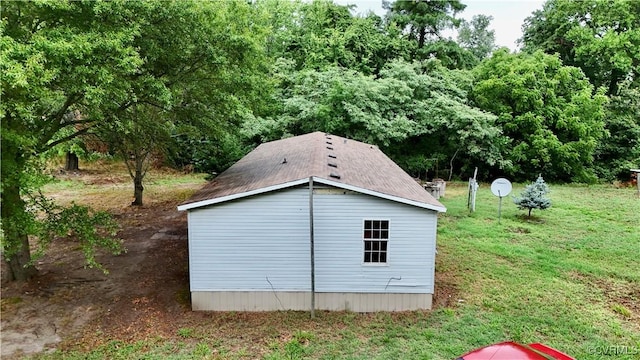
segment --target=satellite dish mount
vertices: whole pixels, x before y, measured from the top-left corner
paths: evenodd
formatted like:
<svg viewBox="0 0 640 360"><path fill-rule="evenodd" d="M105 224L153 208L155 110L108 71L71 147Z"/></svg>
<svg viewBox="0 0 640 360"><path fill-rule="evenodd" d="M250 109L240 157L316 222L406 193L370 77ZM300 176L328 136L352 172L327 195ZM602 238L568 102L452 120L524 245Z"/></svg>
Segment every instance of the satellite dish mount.
<svg viewBox="0 0 640 360"><path fill-rule="evenodd" d="M512 190L512 185L510 181L504 178L498 178L492 182L491 186L491 190L494 195L499 197L498 218L498 223L500 223L501 217L501 213L502 199L510 194Z"/></svg>

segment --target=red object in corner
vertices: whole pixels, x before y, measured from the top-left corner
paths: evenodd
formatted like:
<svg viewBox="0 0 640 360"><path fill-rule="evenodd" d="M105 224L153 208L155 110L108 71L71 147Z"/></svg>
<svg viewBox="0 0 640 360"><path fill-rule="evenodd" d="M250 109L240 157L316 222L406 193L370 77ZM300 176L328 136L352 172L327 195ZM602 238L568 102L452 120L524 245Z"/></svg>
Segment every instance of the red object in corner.
<svg viewBox="0 0 640 360"><path fill-rule="evenodd" d="M504 342L492 345L477 349L472 351L458 358L457 360L575 360L574 358L555 349L539 343L524 345L513 342Z"/></svg>

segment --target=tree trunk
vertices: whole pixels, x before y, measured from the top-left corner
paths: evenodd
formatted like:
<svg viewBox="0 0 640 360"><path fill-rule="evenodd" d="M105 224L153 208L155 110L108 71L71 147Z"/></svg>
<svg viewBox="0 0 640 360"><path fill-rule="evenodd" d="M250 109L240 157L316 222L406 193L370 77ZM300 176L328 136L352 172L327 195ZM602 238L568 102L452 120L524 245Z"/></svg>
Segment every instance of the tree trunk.
<svg viewBox="0 0 640 360"><path fill-rule="evenodd" d="M617 69L612 69L611 73L610 78L607 95L612 96L617 95L619 87L619 83L624 77L624 73L621 71Z"/></svg>
<svg viewBox="0 0 640 360"><path fill-rule="evenodd" d="M144 188L142 182L142 177L141 175L137 170L134 179L134 200L131 205L134 206L142 206L143 204L143 192Z"/></svg>
<svg viewBox="0 0 640 360"><path fill-rule="evenodd" d="M30 264L31 258L28 237L26 234L20 234L20 248L18 252L10 258L5 258L5 261L9 266L11 273L8 278L9 280L24 281L28 280L37 274L37 270L34 266Z"/></svg>
<svg viewBox="0 0 640 360"><path fill-rule="evenodd" d="M529 219L531 217L531 213L533 208L529 208L528 215Z"/></svg>
<svg viewBox="0 0 640 360"><path fill-rule="evenodd" d="M3 143L2 180L3 187L1 196L2 230L4 234L3 259L10 269L9 280L25 281L37 274L37 270L34 266L30 265L31 257L27 231L29 219L24 201L21 197L20 174L24 171L25 163L21 156L16 154L17 148L8 141Z"/></svg>
<svg viewBox="0 0 640 360"><path fill-rule="evenodd" d="M78 171L79 169L79 160L77 155L71 152L67 152L66 155L65 171Z"/></svg>
<svg viewBox="0 0 640 360"><path fill-rule="evenodd" d="M134 157L135 168L134 181L134 201L132 202L132 206L143 206L143 192L144 188L142 183L145 175L144 166L144 162L147 156L136 151Z"/></svg>

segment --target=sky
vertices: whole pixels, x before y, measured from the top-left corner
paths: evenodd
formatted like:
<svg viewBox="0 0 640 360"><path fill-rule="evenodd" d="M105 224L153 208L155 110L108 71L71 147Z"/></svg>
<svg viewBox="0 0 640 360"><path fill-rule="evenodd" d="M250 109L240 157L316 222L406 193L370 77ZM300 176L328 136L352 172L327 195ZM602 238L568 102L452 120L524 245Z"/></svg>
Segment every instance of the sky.
<svg viewBox="0 0 640 360"><path fill-rule="evenodd" d="M461 0L461 2L467 6L463 12L458 14L458 18L463 18L469 21L475 15L481 14L493 16L490 28L495 31L496 46L505 46L513 50L517 49L517 39L522 36L521 27L526 17L530 16L533 11L541 9L544 1L536 0ZM370 10L381 16L385 14L385 10L382 7L382 0L334 0L334 2L342 5L353 4L357 6L357 13L365 13ZM455 38L455 33L443 35Z"/></svg>

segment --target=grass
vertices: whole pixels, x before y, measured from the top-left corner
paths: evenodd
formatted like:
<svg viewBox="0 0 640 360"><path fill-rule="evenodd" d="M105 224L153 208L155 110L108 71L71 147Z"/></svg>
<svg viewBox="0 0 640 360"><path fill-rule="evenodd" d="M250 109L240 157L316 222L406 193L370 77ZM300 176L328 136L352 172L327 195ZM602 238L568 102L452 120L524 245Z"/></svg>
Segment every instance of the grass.
<svg viewBox="0 0 640 360"><path fill-rule="evenodd" d="M447 184L446 197L441 200L449 210L440 217L438 231L437 286L449 286L452 298L432 311L362 314L343 312L318 312L316 319L310 320L305 312L276 312L256 315L255 326L248 320L252 315L245 313L213 313L205 315L197 326L178 329L176 338L166 339L155 338L131 343L113 340L88 352L72 350L36 356L43 359L143 358L148 359L230 359L251 358L276 359L451 359L475 348L500 341L541 342L561 350L579 359L600 359L610 354L607 349L617 349L614 359L636 359L640 351L640 201L633 189L617 189L609 186L551 185L552 208L544 211L534 210L530 219L508 199L504 198L501 223L497 221L498 199L491 194L487 186L480 187L475 213L470 214L466 207L466 183ZM159 193L163 187L193 180L156 180ZM242 328L248 330L241 336L226 336L227 329ZM524 187L516 185L513 194L518 194Z"/></svg>
<svg viewBox="0 0 640 360"><path fill-rule="evenodd" d="M112 160L101 160L101 161L82 163L80 172L61 175L56 174L56 180L46 185L43 189L45 194L52 197L62 204L67 204L73 201L101 210L107 210L128 207L133 200L133 182L127 171L123 162ZM205 174L188 174L166 169L152 169L146 173L143 183L144 188L143 201L146 207L165 202L182 202L190 197L194 191L205 183Z"/></svg>

